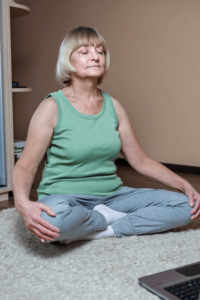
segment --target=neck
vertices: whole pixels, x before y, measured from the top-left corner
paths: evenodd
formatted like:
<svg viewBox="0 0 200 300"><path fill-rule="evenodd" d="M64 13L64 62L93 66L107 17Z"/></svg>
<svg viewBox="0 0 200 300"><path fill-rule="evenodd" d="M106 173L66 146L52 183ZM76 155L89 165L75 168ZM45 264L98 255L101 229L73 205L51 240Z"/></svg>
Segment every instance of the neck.
<svg viewBox="0 0 200 300"><path fill-rule="evenodd" d="M97 87L97 83L98 79L96 78L84 78L86 79L73 78L72 81L72 83L68 90L70 94L70 96L80 99L85 100L93 100L99 96L99 92Z"/></svg>

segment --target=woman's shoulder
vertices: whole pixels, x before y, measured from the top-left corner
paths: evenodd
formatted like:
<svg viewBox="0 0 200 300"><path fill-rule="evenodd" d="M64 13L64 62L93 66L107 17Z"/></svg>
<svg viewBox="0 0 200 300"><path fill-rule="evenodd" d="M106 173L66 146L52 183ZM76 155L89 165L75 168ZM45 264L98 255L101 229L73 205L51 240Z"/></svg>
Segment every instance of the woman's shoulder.
<svg viewBox="0 0 200 300"><path fill-rule="evenodd" d="M58 103L56 102L59 102L59 98L61 97L61 91L63 90L57 90L59 91L52 92L47 95L42 101L40 104L44 107L54 112L58 110Z"/></svg>
<svg viewBox="0 0 200 300"><path fill-rule="evenodd" d="M122 109L123 111L124 109L122 105L119 100L118 100L112 96L110 94L109 96L111 97L116 113L119 120L120 118Z"/></svg>
<svg viewBox="0 0 200 300"><path fill-rule="evenodd" d="M112 100L115 110L119 123L119 125L123 123L129 119L128 117L128 113L127 115L126 111L120 101L115 98L111 96L109 96L113 99Z"/></svg>
<svg viewBox="0 0 200 300"><path fill-rule="evenodd" d="M43 99L40 104L41 108L47 109L51 111L53 110L57 110L57 106L55 98L53 96L49 96L51 97L45 98Z"/></svg>
<svg viewBox="0 0 200 300"><path fill-rule="evenodd" d="M101 93L108 96L112 102L117 116L119 123L120 121L121 115L121 111L123 110L125 111L119 100L118 100L109 94L100 89Z"/></svg>
<svg viewBox="0 0 200 300"><path fill-rule="evenodd" d="M57 90L59 91L55 91L48 94L47 95L44 99L54 98L56 101L56 98L59 98L62 91L63 90Z"/></svg>
<svg viewBox="0 0 200 300"><path fill-rule="evenodd" d="M111 98L114 105L115 109L118 109L119 105L120 107L120 102L112 96L109 94L100 89L98 90L100 90L102 94L106 95Z"/></svg>
<svg viewBox="0 0 200 300"><path fill-rule="evenodd" d="M57 122L58 114L58 109L57 104L54 98L53 97L49 97L44 99L40 102L40 103L35 113L37 112L38 116L43 119L50 122L53 126L54 129Z"/></svg>

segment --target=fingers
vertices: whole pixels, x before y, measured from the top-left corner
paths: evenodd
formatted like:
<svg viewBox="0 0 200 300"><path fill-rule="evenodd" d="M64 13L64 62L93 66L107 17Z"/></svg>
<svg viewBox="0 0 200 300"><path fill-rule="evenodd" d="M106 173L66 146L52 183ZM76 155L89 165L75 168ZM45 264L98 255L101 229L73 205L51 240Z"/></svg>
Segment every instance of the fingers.
<svg viewBox="0 0 200 300"><path fill-rule="evenodd" d="M42 203L40 203L40 205L41 209L51 216L56 216L55 212L49 207Z"/></svg>
<svg viewBox="0 0 200 300"><path fill-rule="evenodd" d="M38 227L38 229L43 235L51 237L59 237L59 233L54 231L48 230L50 229L45 228L42 226L38 224L37 229Z"/></svg>
<svg viewBox="0 0 200 300"><path fill-rule="evenodd" d="M44 227L45 227L53 232L54 232L56 233L60 231L59 228L58 228L42 218L40 213L40 215L37 221L38 222ZM44 205L43 203L39 203L41 211L44 211L51 216L56 216L55 212L48 206Z"/></svg>
<svg viewBox="0 0 200 300"><path fill-rule="evenodd" d="M47 206L42 203L37 203L29 201L28 204L21 209L21 215L24 221L26 228L29 230L42 241L44 242L45 239L51 241L53 241L55 237L59 237L59 228L58 228L54 226L50 223L42 218L41 215L42 211L44 211L51 216L55 216L55 214L51 208Z"/></svg>
<svg viewBox="0 0 200 300"><path fill-rule="evenodd" d="M50 231L54 234L56 234L60 232L59 228L53 225L47 221L45 220L41 217L38 218L38 223L42 226L49 230Z"/></svg>
<svg viewBox="0 0 200 300"><path fill-rule="evenodd" d="M200 207L200 196L198 195L199 196L195 196L194 199L195 202L194 207L191 211L191 214L197 213L196 212Z"/></svg>
<svg viewBox="0 0 200 300"><path fill-rule="evenodd" d="M54 238L47 235L41 233L41 231L38 231L38 230L34 228L34 229L35 230L31 231L35 236L39 238L41 242L44 242L45 240L54 241Z"/></svg>
<svg viewBox="0 0 200 300"><path fill-rule="evenodd" d="M198 218L200 215L200 197L197 197L196 200L196 202L194 207L191 212L191 214L192 214L194 215L190 218L193 220L199 219Z"/></svg>
<svg viewBox="0 0 200 300"><path fill-rule="evenodd" d="M189 201L189 205L192 207L194 207L194 196L192 192L190 192L188 193Z"/></svg>
<svg viewBox="0 0 200 300"><path fill-rule="evenodd" d="M191 211L190 213L192 214L196 213L196 212L198 209L197 202L196 202L194 207Z"/></svg>
<svg viewBox="0 0 200 300"><path fill-rule="evenodd" d="M47 221L43 219L40 215L37 216L35 216L30 219L26 220L26 222L25 224L27 229L29 230L37 237L38 237L43 243L45 239L53 242L55 237L59 237L59 228L56 227Z"/></svg>
<svg viewBox="0 0 200 300"><path fill-rule="evenodd" d="M191 217L192 220L195 221L199 218L200 214L200 212Z"/></svg>
<svg viewBox="0 0 200 300"><path fill-rule="evenodd" d="M45 240L54 241L54 237L59 237L59 233L57 232L52 231L42 226L38 223L29 223L27 227L27 229L31 231L36 237L38 237L41 241L47 239Z"/></svg>

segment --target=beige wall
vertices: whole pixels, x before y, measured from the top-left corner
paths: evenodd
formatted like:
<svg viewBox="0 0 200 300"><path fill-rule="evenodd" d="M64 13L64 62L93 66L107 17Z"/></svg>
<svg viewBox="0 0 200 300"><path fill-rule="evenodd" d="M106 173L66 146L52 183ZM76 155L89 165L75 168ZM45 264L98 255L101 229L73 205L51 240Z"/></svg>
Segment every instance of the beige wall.
<svg viewBox="0 0 200 300"><path fill-rule="evenodd" d="M141 145L148 154L160 162L196 166L200 166L200 49L200 0L194 0L64 0L20 0L16 2L29 6L31 10L30 15L12 20L12 50L13 80L33 88L32 93L14 93L14 125L15 139L25 139L30 119L34 111L47 94L62 88L55 79L55 70L60 44L67 33L75 27L82 25L95 27L103 36L107 42L111 57L111 64L109 72L100 88L120 101L128 113L132 126Z"/></svg>

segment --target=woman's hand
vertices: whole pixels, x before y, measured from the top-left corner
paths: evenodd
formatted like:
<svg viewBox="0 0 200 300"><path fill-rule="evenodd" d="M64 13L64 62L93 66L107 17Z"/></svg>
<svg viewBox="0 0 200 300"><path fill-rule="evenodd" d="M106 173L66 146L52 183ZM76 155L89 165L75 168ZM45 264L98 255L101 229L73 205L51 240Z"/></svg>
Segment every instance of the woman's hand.
<svg viewBox="0 0 200 300"><path fill-rule="evenodd" d="M47 206L42 203L33 202L27 199L26 201L23 201L23 206L21 203L20 207L16 207L19 213L22 217L24 221L26 228L30 231L43 242L44 242L45 239L50 241L54 241L54 237L58 237L59 235L59 228L56 227L51 224L47 221L42 218L41 215L42 211L45 211L48 215L53 216L55 216L55 214L50 207Z"/></svg>
<svg viewBox="0 0 200 300"><path fill-rule="evenodd" d="M185 194L188 196L189 200L189 204L191 207L195 207L191 210L190 214L191 213L193 216L190 218L195 221L200 217L200 195L192 186L185 188ZM197 202L194 202L195 201Z"/></svg>

